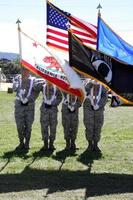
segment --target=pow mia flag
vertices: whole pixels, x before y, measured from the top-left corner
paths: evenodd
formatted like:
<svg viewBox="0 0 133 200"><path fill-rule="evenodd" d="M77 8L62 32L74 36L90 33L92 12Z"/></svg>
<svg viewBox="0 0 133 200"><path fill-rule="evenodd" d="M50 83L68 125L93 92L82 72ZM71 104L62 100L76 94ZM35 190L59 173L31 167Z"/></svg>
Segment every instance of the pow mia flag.
<svg viewBox="0 0 133 200"><path fill-rule="evenodd" d="M115 59L89 47L84 45L79 38L78 38L70 32L69 33L69 58L70 66L74 68L77 71L87 77L94 79L101 82L104 86L116 93L121 99L127 103L132 104L133 104L133 65L129 65L121 62L121 61Z"/></svg>

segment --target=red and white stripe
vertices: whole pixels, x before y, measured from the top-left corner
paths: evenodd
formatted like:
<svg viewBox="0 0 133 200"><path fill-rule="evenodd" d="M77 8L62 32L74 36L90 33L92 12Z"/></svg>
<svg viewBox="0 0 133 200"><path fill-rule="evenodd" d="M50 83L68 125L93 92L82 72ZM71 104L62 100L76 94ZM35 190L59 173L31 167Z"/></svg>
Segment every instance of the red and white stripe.
<svg viewBox="0 0 133 200"><path fill-rule="evenodd" d="M94 47L96 46L97 36L97 27L91 24L73 16L70 16L71 29L74 34L81 39L84 44L87 45L93 45ZM58 28L51 26L48 25L47 28L47 44L54 47L58 48L62 50L68 51L69 50L68 43L69 45L68 36L68 31Z"/></svg>

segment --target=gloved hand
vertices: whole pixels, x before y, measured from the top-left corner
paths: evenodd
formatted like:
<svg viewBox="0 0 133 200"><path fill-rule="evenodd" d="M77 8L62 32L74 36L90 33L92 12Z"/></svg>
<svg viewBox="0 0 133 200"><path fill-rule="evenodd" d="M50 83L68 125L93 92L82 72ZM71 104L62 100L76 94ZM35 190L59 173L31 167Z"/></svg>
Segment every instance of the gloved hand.
<svg viewBox="0 0 133 200"><path fill-rule="evenodd" d="M66 99L65 98L63 102L66 106L68 104L68 100Z"/></svg>
<svg viewBox="0 0 133 200"><path fill-rule="evenodd" d="M25 99L22 99L22 103L24 104L28 103L28 99L27 98L23 98Z"/></svg>
<svg viewBox="0 0 133 200"><path fill-rule="evenodd" d="M20 90L19 94L22 95L24 95L26 91L25 89L20 89Z"/></svg>
<svg viewBox="0 0 133 200"><path fill-rule="evenodd" d="M51 101L49 100L45 100L45 102L47 105L51 105Z"/></svg>
<svg viewBox="0 0 133 200"><path fill-rule="evenodd" d="M93 105L93 109L96 110L100 109L99 108L99 105L97 104L95 105Z"/></svg>
<svg viewBox="0 0 133 200"><path fill-rule="evenodd" d="M75 109L74 106L72 106L68 105L68 109L72 112L74 112Z"/></svg>
<svg viewBox="0 0 133 200"><path fill-rule="evenodd" d="M70 110L72 111L70 112L72 112L76 109L72 106Z"/></svg>

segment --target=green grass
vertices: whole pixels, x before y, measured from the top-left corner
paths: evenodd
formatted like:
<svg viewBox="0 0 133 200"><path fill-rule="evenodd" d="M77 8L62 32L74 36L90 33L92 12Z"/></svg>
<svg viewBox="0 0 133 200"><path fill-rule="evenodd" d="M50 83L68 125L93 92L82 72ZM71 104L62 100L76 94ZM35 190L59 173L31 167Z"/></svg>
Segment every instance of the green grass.
<svg viewBox="0 0 133 200"><path fill-rule="evenodd" d="M133 138L133 107L128 107L124 106L122 107L112 108L109 106L110 102L106 105L105 112L105 122L102 131L102 135L100 143L100 147L102 150L102 155L91 154L86 151L87 143L85 139L83 120L82 111L82 107L80 110L80 123L77 141L77 149L76 153L68 153L63 151L65 144L63 137L63 131L61 123L61 114L59 111L58 122L59 120L57 131L57 138L55 144L57 150L52 153L41 153L40 150L43 144L41 137L39 118L40 116L40 111L41 97L38 98L36 104L36 110L35 121L34 121L29 153L25 154L17 154L14 150L18 143L17 133L14 118L14 102L15 94L9 94L4 92L0 92L0 200L16 200L20 199L25 200L29 200L33 199L36 200L56 200L54 199L63 200L133 200L133 144L132 146Z"/></svg>

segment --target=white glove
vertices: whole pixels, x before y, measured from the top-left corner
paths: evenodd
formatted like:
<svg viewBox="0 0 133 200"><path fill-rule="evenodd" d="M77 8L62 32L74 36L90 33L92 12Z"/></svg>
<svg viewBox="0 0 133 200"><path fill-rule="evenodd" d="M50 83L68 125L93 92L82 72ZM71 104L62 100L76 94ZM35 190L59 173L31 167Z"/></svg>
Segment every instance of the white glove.
<svg viewBox="0 0 133 200"><path fill-rule="evenodd" d="M68 104L68 100L66 99L65 98L63 102L66 106Z"/></svg>
<svg viewBox="0 0 133 200"><path fill-rule="evenodd" d="M75 110L74 106L71 106L71 109L69 109L73 112Z"/></svg>
<svg viewBox="0 0 133 200"><path fill-rule="evenodd" d="M25 104L29 101L27 100L29 99L25 98L23 100L22 98L22 103Z"/></svg>
<svg viewBox="0 0 133 200"><path fill-rule="evenodd" d="M71 111L74 111L74 106L72 106L68 105L68 109Z"/></svg>
<svg viewBox="0 0 133 200"><path fill-rule="evenodd" d="M45 100L45 103L49 105L51 105L51 101L49 100Z"/></svg>
<svg viewBox="0 0 133 200"><path fill-rule="evenodd" d="M93 109L96 110L100 109L99 108L99 105L97 104L95 105L93 105Z"/></svg>
<svg viewBox="0 0 133 200"><path fill-rule="evenodd" d="M25 89L20 89L20 90L19 94L22 95L24 95L26 91Z"/></svg>

